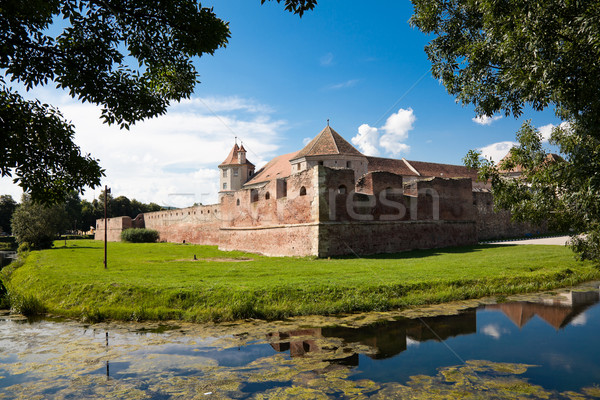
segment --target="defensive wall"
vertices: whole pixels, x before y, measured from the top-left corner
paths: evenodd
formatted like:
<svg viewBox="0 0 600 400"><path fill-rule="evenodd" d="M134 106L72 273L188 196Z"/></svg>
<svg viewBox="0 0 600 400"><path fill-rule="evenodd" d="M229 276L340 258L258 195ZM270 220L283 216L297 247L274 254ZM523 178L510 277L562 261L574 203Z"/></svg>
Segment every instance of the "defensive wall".
<svg viewBox="0 0 600 400"><path fill-rule="evenodd" d="M335 169L319 165L282 179L275 179L223 195L219 204L141 214L127 225L127 217L112 218L109 222L109 240L120 240L120 231L129 227L145 227L159 231L161 241L218 245L221 250L237 250L260 253L272 256L303 256L310 255L322 257L350 254L367 254L395 252L409 250L475 244L478 238L478 218L470 179L431 178L404 184L402 176L387 172L369 172L356 182L352 169ZM97 221L96 239L103 239L103 220Z"/></svg>
<svg viewBox="0 0 600 400"><path fill-rule="evenodd" d="M117 217L108 219L108 241L120 241L120 235L123 230L129 228L142 228L153 229L159 232L160 241L179 243L191 243L213 245L219 245L219 230L221 223L219 216L220 205L200 205L181 209L167 210L139 214L134 220L129 217ZM104 219L99 219L96 224L95 240L104 240Z"/></svg>
<svg viewBox="0 0 600 400"><path fill-rule="evenodd" d="M508 238L520 237L528 235L534 235L547 233L549 231L546 224L536 225L529 223L512 221L510 212L506 210L494 210L492 193L488 191L483 192L479 191L473 191L473 206L475 213L477 228L477 236L479 241L484 241Z"/></svg>

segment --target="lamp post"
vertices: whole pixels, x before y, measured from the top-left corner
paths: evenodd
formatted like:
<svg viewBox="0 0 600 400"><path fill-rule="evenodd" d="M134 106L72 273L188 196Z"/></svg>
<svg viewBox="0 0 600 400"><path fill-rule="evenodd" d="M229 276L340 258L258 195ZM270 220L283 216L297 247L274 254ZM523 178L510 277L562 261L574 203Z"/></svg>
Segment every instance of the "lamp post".
<svg viewBox="0 0 600 400"><path fill-rule="evenodd" d="M104 199L104 231L105 229L104 236L104 268L107 269L107 198L109 193L111 193L110 189L105 184Z"/></svg>

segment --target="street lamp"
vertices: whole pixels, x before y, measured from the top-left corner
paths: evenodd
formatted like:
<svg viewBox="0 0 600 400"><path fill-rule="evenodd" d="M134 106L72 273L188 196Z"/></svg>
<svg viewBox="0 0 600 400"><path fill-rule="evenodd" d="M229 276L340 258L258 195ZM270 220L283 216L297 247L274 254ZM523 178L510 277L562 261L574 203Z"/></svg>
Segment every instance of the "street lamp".
<svg viewBox="0 0 600 400"><path fill-rule="evenodd" d="M111 190L105 184L104 197L104 250L104 268L107 269L107 198L109 193L111 193Z"/></svg>

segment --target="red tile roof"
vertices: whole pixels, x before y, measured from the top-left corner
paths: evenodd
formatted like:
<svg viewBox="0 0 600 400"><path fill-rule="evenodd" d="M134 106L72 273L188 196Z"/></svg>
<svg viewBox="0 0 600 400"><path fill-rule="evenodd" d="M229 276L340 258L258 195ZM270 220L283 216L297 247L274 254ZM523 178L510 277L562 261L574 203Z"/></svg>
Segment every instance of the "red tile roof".
<svg viewBox="0 0 600 400"><path fill-rule="evenodd" d="M299 158L308 156L327 155L334 155L341 154L362 156L362 154L333 129L329 126L327 126L296 155L295 158Z"/></svg>
<svg viewBox="0 0 600 400"><path fill-rule="evenodd" d="M426 177L460 178L463 177L475 180L477 179L477 170L468 168L467 166L444 164L406 160L412 167L418 171L421 176Z"/></svg>
<svg viewBox="0 0 600 400"><path fill-rule="evenodd" d="M373 157L367 156L368 166L368 172L381 171L390 172L396 174L406 176L418 176L418 174L411 170L404 160L383 158L377 157Z"/></svg>
<svg viewBox="0 0 600 400"><path fill-rule="evenodd" d="M239 153L242 152L246 152L246 151L243 146L243 144L240 148L236 143L225 160L218 166L231 165L240 165L239 158ZM246 159L245 163L242 164L246 165L253 166L255 165L253 164Z"/></svg>
<svg viewBox="0 0 600 400"><path fill-rule="evenodd" d="M297 158L298 151L276 157L270 161L255 174L254 177L244 184L244 186L251 185L268 181L278 178L285 178L291 175L291 167L290 160Z"/></svg>
<svg viewBox="0 0 600 400"><path fill-rule="evenodd" d="M477 171L464 166L434 163L418 161L410 161L403 159L400 160L375 157L367 157L368 163L368 172L380 171L384 171L406 176L437 177L451 178L466 177L476 180L477 176Z"/></svg>

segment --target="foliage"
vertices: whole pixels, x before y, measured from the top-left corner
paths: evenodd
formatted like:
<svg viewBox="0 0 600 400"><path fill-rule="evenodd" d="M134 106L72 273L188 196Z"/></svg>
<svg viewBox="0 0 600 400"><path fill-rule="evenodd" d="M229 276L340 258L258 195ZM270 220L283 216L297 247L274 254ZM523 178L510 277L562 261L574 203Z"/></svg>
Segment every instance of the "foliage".
<svg viewBox="0 0 600 400"><path fill-rule="evenodd" d="M11 195L0 195L0 233L4 232L10 234L11 232L11 221L12 215L18 205Z"/></svg>
<svg viewBox="0 0 600 400"><path fill-rule="evenodd" d="M24 295L35 295L51 313L76 317L130 319L182 319L192 321L225 320L253 317L275 319L294 315L327 314L358 311L377 311L463 299L546 290L600 278L600 270L589 263L576 261L568 248L557 246L509 246L491 245L418 251L361 258L328 259L267 257L235 251L223 252L212 246L186 245L169 243L137 244L119 242L109 244L108 269L103 268L103 242L79 240L66 243L57 242L53 250L31 252L24 265L13 272L7 284L8 289Z"/></svg>
<svg viewBox="0 0 600 400"><path fill-rule="evenodd" d="M230 36L228 24L195 0L176 0L165 2L150 0L110 0L106 1L84 0L11 0L2 2L0 19L0 67L5 75L0 78L0 119L3 133L0 142L5 152L0 161L0 176L15 176L14 180L36 201L47 203L63 202L70 191L82 192L85 186L97 187L104 172L90 155L82 155L78 146L73 141L74 127L64 119L58 109L40 102L27 100L7 85L8 80L22 82L27 89L50 83L68 91L73 98L102 106L103 122L126 128L137 121L164 114L170 102L189 98L197 81L197 74L191 58L209 54L226 45ZM316 6L316 0L285 0L285 9L300 15ZM64 26L56 35L50 34Z"/></svg>
<svg viewBox="0 0 600 400"><path fill-rule="evenodd" d="M142 228L130 228L125 230L121 232L121 239L126 242L135 243L153 243L158 241L159 237L159 232L155 230Z"/></svg>
<svg viewBox="0 0 600 400"><path fill-rule="evenodd" d="M42 303L36 296L32 294L26 295L22 295L10 293L8 295L8 304L10 304L11 311L29 317L45 314L46 308Z"/></svg>
<svg viewBox="0 0 600 400"><path fill-rule="evenodd" d="M97 161L88 155L81 155L80 150L73 141L74 126L66 122L58 110L38 101L27 101L4 84L4 80L0 76L0 121L2 121L2 134L0 138L0 145L5 152L0 159L0 177L16 175L14 182L19 184L26 192L30 192L33 199L49 204L62 201L68 193L74 190L81 191L84 186L98 186L103 172ZM2 61L5 57L1 50L9 46L1 46L0 51L0 68L7 68L6 64ZM2 38L2 23L0 19L0 38Z"/></svg>
<svg viewBox="0 0 600 400"><path fill-rule="evenodd" d="M12 221L12 231L18 243L22 246L26 243L33 249L40 249L52 247L53 242L66 227L67 218L63 205L55 205L51 206L33 202L31 198L27 195L23 195L21 203L14 213Z"/></svg>
<svg viewBox="0 0 600 400"><path fill-rule="evenodd" d="M553 130L550 142L558 147L563 159L546 163L539 133L527 121L518 133L519 147L512 152L504 165L499 167L480 160L474 151L466 156L471 167L484 166L482 177L491 179L497 205L511 209L518 219L534 221L549 220L553 225L572 230L575 248L583 257L599 260L600 216L600 74L600 3L556 0L499 2L494 0L473 1L427 0L412 0L416 10L410 23L434 37L426 48L434 77L441 80L448 91L464 104L474 104L477 114L490 116L497 112L519 116L526 104L538 111L553 106L557 116L565 122ZM518 166L523 169L523 179L511 182L500 178L500 169Z"/></svg>

